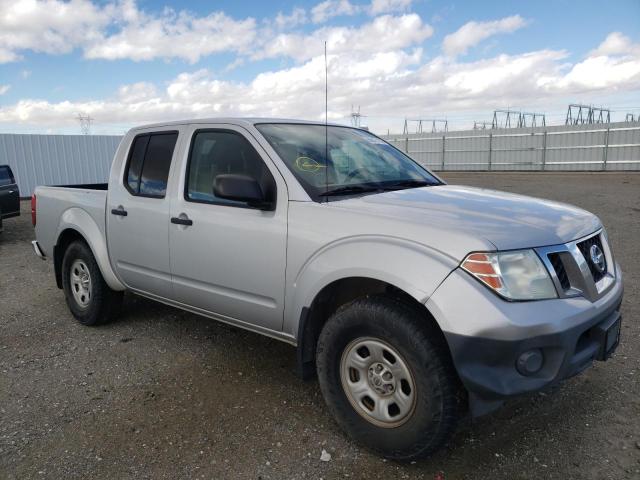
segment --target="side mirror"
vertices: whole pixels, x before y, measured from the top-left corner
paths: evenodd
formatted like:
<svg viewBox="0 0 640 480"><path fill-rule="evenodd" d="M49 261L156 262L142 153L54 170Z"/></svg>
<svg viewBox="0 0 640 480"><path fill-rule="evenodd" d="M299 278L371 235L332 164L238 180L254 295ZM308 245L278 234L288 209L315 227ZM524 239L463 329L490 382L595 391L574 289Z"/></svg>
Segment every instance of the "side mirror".
<svg viewBox="0 0 640 480"><path fill-rule="evenodd" d="M249 206L263 210L271 210L273 206L272 202L267 201L258 182L253 178L248 176L236 174L222 174L216 176L213 183L213 191L216 197L235 201L246 202Z"/></svg>

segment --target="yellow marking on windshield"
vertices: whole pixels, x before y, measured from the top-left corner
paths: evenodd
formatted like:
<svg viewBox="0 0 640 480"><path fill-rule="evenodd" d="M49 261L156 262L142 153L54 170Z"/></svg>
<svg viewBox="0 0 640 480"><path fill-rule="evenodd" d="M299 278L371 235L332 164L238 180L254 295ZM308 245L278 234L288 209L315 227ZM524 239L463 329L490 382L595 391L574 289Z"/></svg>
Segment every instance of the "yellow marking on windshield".
<svg viewBox="0 0 640 480"><path fill-rule="evenodd" d="M321 164L315 160L309 157L302 156L295 159L295 164L296 168L302 171L309 172L318 172L321 168L325 168L326 166Z"/></svg>

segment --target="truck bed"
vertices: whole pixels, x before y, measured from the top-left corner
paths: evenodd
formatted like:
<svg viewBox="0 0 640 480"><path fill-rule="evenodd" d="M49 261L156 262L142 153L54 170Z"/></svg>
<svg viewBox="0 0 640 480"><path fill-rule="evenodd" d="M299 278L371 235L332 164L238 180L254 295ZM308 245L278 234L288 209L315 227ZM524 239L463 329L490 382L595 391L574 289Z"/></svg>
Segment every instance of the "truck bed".
<svg viewBox="0 0 640 480"><path fill-rule="evenodd" d="M74 210L81 215L89 215L105 239L105 213L107 194L107 184L84 185L37 187L35 191L37 202L36 236L45 255L51 255L60 233L59 224L64 215Z"/></svg>

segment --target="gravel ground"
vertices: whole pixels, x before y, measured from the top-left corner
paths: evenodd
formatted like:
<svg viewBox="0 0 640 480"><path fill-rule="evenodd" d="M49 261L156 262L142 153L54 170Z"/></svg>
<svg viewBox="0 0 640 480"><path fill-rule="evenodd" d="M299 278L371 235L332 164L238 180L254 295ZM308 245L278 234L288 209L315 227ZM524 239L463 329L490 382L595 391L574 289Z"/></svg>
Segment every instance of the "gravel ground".
<svg viewBox="0 0 640 480"><path fill-rule="evenodd" d="M0 479L61 478L250 478L254 479L307 478L378 478L605 479L640 478L640 351L639 302L640 174L500 174L452 173L443 175L450 183L478 185L574 203L599 215L608 229L615 253L625 272L622 343L614 358L549 391L513 400L497 413L472 422L465 420L448 448L429 459L412 464L390 463L366 452L347 439L327 413L316 381L302 382L294 374L294 349L282 343L130 295L125 298L125 312L120 321L98 328L83 327L73 320L55 283L51 262L42 262L32 254L29 242L33 237L26 201L20 218L6 221L0 240ZM319 460L323 449L332 455L329 462Z"/></svg>

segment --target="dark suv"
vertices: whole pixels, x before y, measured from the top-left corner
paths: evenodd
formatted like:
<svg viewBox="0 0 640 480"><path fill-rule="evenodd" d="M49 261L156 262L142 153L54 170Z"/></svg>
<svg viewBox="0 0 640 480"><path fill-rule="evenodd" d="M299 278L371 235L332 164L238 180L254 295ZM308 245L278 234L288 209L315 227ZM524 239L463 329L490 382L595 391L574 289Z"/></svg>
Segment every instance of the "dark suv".
<svg viewBox="0 0 640 480"><path fill-rule="evenodd" d="M2 220L10 217L14 217L20 215L19 190L11 168L7 165L0 165L0 231L2 231Z"/></svg>

